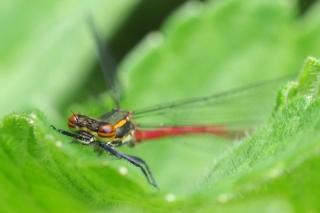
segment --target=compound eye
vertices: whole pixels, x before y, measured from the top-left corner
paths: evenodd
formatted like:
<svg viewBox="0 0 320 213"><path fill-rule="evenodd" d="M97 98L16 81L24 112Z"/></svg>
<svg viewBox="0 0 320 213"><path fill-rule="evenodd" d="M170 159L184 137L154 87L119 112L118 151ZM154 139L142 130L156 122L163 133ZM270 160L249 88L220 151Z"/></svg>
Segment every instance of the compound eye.
<svg viewBox="0 0 320 213"><path fill-rule="evenodd" d="M73 114L69 117L68 122L68 127L71 129L76 129L78 121L78 114Z"/></svg>
<svg viewBox="0 0 320 213"><path fill-rule="evenodd" d="M98 130L97 134L101 139L105 141L109 141L113 139L114 139L115 135L116 135L116 131L115 127L109 124L104 124L100 126Z"/></svg>

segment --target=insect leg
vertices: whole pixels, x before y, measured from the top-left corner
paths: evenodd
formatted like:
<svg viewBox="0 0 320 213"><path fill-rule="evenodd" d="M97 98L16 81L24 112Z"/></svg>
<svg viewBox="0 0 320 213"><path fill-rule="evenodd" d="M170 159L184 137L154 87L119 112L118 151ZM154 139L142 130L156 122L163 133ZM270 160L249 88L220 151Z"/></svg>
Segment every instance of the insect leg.
<svg viewBox="0 0 320 213"><path fill-rule="evenodd" d="M105 143L100 143L99 145L111 154L121 159L125 159L126 160L137 167L139 167L143 173L147 180L149 184L153 185L154 187L158 188L158 187L148 166L145 161L140 158L133 156L127 155L116 150L112 148L112 147ZM146 168L146 169L141 165L142 163Z"/></svg>
<svg viewBox="0 0 320 213"><path fill-rule="evenodd" d="M54 129L56 131L62 134L73 138L77 140L78 141L84 142L84 143L88 144L92 142L92 138L84 137L83 135L79 134L77 134L70 132L60 129L58 129L52 125L50 127Z"/></svg>
<svg viewBox="0 0 320 213"><path fill-rule="evenodd" d="M148 182L151 184L157 188L158 188L158 187L155 180L149 167L146 162L142 159L138 157L130 155L125 155L127 156L135 160L135 161L140 163L144 165L151 179L151 182L153 183Z"/></svg>

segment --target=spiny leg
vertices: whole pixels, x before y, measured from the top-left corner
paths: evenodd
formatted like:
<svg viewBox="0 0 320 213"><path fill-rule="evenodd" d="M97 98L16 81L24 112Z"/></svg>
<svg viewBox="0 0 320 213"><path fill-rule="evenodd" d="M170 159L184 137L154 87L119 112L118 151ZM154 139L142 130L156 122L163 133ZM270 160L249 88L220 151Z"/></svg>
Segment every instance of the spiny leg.
<svg viewBox="0 0 320 213"><path fill-rule="evenodd" d="M69 132L61 129L58 129L52 125L49 127L53 128L53 129L61 134L71 137L77 140L77 141L81 141L89 144L90 143L92 142L92 138L87 137L83 135L76 133Z"/></svg>
<svg viewBox="0 0 320 213"><path fill-rule="evenodd" d="M149 184L153 185L154 187L158 188L158 187L148 166L145 161L140 158L137 157L124 154L114 149L110 146L109 145L104 143L102 143L98 144L111 154L121 159L125 159L126 160L137 167L139 167L143 173L147 180ZM146 169L141 165L142 163L146 168Z"/></svg>
<svg viewBox="0 0 320 213"><path fill-rule="evenodd" d="M149 175L152 181L150 182L155 183L151 185L154 185L157 189L158 187L155 180L149 167L146 162L142 159L138 157L130 155L125 154L127 155L125 156L127 156L144 165L147 171L147 172Z"/></svg>
<svg viewBox="0 0 320 213"><path fill-rule="evenodd" d="M158 188L150 169L149 168L146 162L140 158L137 157L124 154L114 149L109 145L104 143L99 142L99 146L101 147L111 154L119 158L120 159L124 159L126 160L137 167L139 167L143 173L147 180L149 184L153 185L154 187ZM77 141L81 141L86 143L89 144L92 142L92 138L86 135L83 135L70 132L60 129L58 129L52 125L50 127L54 129L56 131L62 134L73 138L77 140ZM142 163L146 168L146 169L141 165Z"/></svg>

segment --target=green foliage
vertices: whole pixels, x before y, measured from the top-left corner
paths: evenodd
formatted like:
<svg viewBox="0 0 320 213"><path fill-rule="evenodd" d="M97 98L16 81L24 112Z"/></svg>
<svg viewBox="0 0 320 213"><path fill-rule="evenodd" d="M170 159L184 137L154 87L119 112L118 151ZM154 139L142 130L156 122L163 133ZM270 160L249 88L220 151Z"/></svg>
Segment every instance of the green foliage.
<svg viewBox="0 0 320 213"><path fill-rule="evenodd" d="M96 0L90 1L86 0L76 1L46 1L33 0L24 2L8 1L1 1L0 6L1 17L0 28L2 32L0 42L0 81L2 94L0 98L1 107L0 118L15 110L28 110L36 108L46 112L51 119L57 122L62 118L60 108L66 108L65 104L73 100L81 98L78 91L88 77L93 62L96 58L95 54L96 50L94 41L85 20L87 15L91 13L98 26L105 26L101 33L108 36L116 29L137 1L106 1Z"/></svg>
<svg viewBox="0 0 320 213"><path fill-rule="evenodd" d="M320 47L316 41L320 30L319 5L315 5L306 16L297 18L295 5L290 1L243 1L233 0L186 4L172 15L164 25L160 33L150 34L120 65L121 79L126 85L126 95L122 103L123 108L132 109L183 98L206 95L265 79L297 72L303 68L298 79L285 85L279 92L275 109L266 124L239 144L231 140L205 136L194 138L167 139L143 144L132 149L124 147L121 151L139 156L148 162L160 187L160 191L149 186L138 169L123 161L104 160L105 154L100 158L89 148L70 143L66 137L56 134L49 126L54 123L50 117L63 117L64 113L59 113L51 109L45 111L45 106L50 105L47 99L58 99L62 89L52 89L52 85L63 85L62 76L72 82L62 98L72 97L81 83L71 72L64 76L66 67L58 65L63 72L59 77L48 78L49 72L39 76L43 86L32 76L39 74L39 65L29 79L33 86L20 85L28 88L23 95L39 102L36 97L46 97L45 104L31 112L9 114L0 122L0 194L0 212L95 212L99 211L144 212L262 212L317 212L320 208L317 200L320 195L319 171L320 147L319 143L320 109L319 91L320 61L307 55L320 56ZM24 98L14 100L22 110L28 110L31 106ZM82 111L93 109L103 114L103 109L93 106L92 100L82 106ZM69 60L70 66L89 66L89 60L79 65L79 56ZM208 142L210 149L194 148L199 144L199 140ZM69 109L60 99L56 111ZM116 168L127 167L128 175L121 175ZM9 88L14 79L8 78L4 88ZM31 56L27 59L34 63L39 56ZM178 144L184 140L191 140L191 145ZM7 112L12 101L2 106ZM44 59L49 61L50 55L42 52ZM15 90L13 96L18 97Z"/></svg>

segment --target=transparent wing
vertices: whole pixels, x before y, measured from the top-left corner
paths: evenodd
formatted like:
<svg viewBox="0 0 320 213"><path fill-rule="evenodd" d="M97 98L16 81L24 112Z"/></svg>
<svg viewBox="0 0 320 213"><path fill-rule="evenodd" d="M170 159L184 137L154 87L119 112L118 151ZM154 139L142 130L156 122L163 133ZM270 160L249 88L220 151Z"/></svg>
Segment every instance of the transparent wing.
<svg viewBox="0 0 320 213"><path fill-rule="evenodd" d="M142 109L142 110L133 111L133 115L132 119L139 124L139 127L144 128L159 126L202 125L218 125L222 124L235 125L251 124L263 121L270 117L271 112L276 102L277 91L279 90L280 86L293 77L291 76L293 75L262 82L222 93L196 98L158 105Z"/></svg>
<svg viewBox="0 0 320 213"><path fill-rule="evenodd" d="M107 85L108 92L114 103L116 108L119 108L120 86L117 80L116 75L116 67L112 55L108 50L107 46L103 41L91 16L87 16L87 23L94 38L97 47L100 63Z"/></svg>

